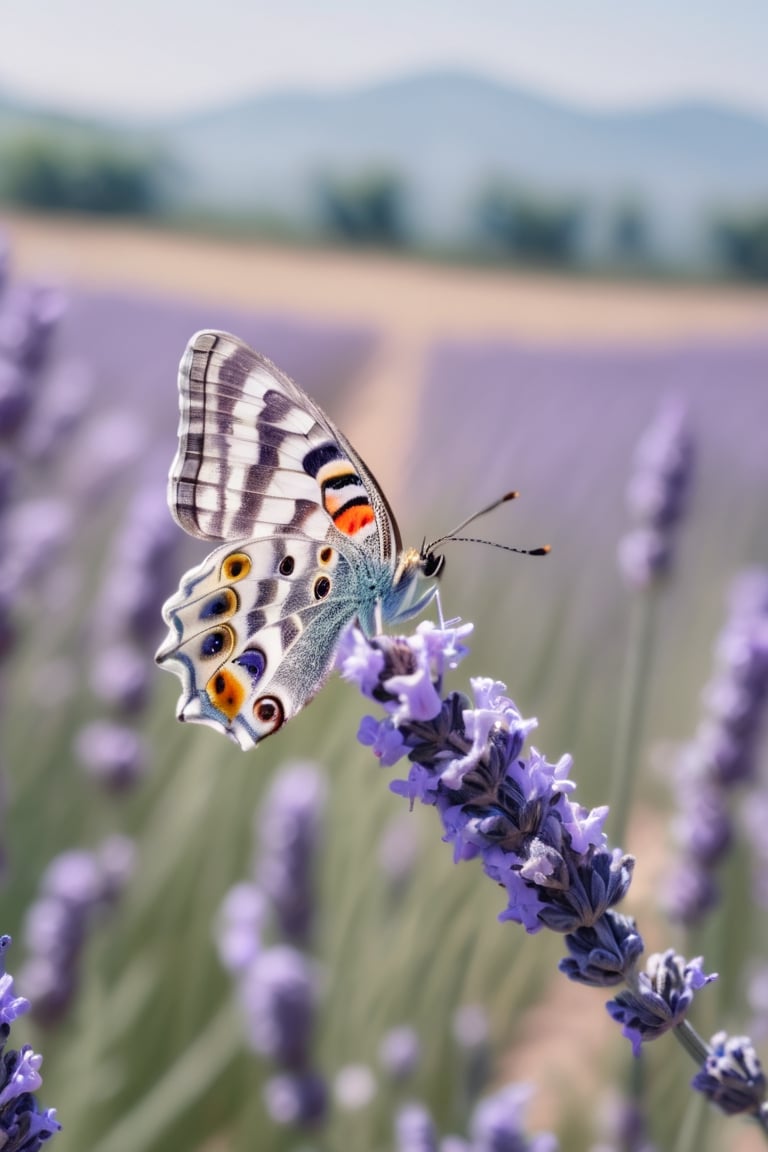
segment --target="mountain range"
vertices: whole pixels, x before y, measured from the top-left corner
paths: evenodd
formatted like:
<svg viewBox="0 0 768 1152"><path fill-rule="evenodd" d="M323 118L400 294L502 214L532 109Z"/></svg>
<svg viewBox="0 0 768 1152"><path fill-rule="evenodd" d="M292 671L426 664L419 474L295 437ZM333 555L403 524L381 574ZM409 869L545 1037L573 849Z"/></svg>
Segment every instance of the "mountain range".
<svg viewBox="0 0 768 1152"><path fill-rule="evenodd" d="M125 146L152 148L163 154L172 176L170 188L176 203L185 209L264 214L307 221L315 210L318 184L325 178L355 177L374 170L395 173L402 183L410 226L429 239L460 238L480 190L491 180L507 181L541 196L575 198L604 209L628 199L642 204L659 224L666 244L689 245L715 209L743 209L768 200L768 117L704 101L668 104L652 108L598 112L569 105L478 76L454 71L406 77L342 93L292 92L260 95L229 106L148 123L82 121L0 99L0 147L9 134L42 122L62 133L83 133L97 128Z"/></svg>

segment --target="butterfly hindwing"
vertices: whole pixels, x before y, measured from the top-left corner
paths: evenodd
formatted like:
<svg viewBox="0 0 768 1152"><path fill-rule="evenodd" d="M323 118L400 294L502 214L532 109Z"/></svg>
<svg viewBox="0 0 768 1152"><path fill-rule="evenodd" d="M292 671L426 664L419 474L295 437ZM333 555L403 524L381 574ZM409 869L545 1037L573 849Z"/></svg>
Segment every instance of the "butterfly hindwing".
<svg viewBox="0 0 768 1152"><path fill-rule="evenodd" d="M179 719L207 722L230 733L246 748L281 726L312 698L329 676L340 631L356 615L359 599L355 577L345 556L329 544L302 537L279 535L216 549L201 565L186 575L178 594L166 603L163 614L170 634L157 659L162 663L174 663L184 686Z"/></svg>

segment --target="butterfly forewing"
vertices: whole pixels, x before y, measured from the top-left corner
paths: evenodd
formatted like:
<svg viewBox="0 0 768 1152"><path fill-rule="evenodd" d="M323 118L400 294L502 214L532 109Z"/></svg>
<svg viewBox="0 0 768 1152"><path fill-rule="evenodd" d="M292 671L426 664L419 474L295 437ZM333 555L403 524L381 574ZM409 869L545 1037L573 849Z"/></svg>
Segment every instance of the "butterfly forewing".
<svg viewBox="0 0 768 1152"><path fill-rule="evenodd" d="M169 505L179 524L192 535L215 541L243 539L273 529L324 539L329 521L361 547L384 560L394 560L401 544L395 520L373 477L351 447L317 405L281 371L234 336L206 330L191 338L179 370L180 415L179 446L169 478Z"/></svg>

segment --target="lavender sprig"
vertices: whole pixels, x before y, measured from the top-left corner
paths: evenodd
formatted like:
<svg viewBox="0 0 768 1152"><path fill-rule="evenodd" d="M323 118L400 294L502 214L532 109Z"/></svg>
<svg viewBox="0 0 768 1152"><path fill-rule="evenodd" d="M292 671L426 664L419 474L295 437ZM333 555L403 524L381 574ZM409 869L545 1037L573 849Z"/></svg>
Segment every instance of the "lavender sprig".
<svg viewBox="0 0 768 1152"><path fill-rule="evenodd" d="M255 881L239 883L228 892L220 912L215 933L221 961L234 977L250 1048L271 1060L277 1071L265 1082L264 1097L267 1110L276 1124L309 1127L319 1124L328 1112L328 1090L325 1080L314 1069L312 1052L319 995L319 968L305 950L309 942L314 918L313 878L325 795L324 781L316 765L301 761L285 769L276 779L258 815L259 858L254 869ZM269 945L262 940L270 919L276 923L279 942Z"/></svg>
<svg viewBox="0 0 768 1152"><path fill-rule="evenodd" d="M341 673L386 710L384 720L365 719L358 736L388 766L407 756L410 766L407 778L394 781L389 787L412 804L417 800L436 808L456 860L479 857L487 874L505 889L507 904L499 919L517 921L531 934L545 927L563 933L569 953L559 967L569 978L598 987L627 986L606 1005L638 1053L641 1045L672 1029L701 1064L708 1052L686 1018L696 993L716 977L704 972L702 958L687 961L672 950L650 956L643 971L637 966L645 947L633 919L614 911L630 886L634 860L608 845L602 829L608 808L586 809L569 798L576 785L569 777L571 758L566 756L552 765L533 747L524 755L524 744L536 722L522 717L500 682L483 678L471 680L475 707L464 694L453 692L442 698L444 672L466 653L463 642L472 627L440 629L428 622L420 624L415 636L366 638L354 627L345 636L338 658Z"/></svg>
<svg viewBox="0 0 768 1152"><path fill-rule="evenodd" d="M26 1045L20 1050L6 1050L11 1025L16 1018L30 1009L29 1000L14 995L13 978L5 972L4 955L11 943L10 935L0 936L0 1147L5 1152L35 1152L62 1128L56 1118L56 1109L40 1110L34 1094L43 1082L39 1072L43 1058Z"/></svg>
<svg viewBox="0 0 768 1152"><path fill-rule="evenodd" d="M118 901L134 870L135 850L133 842L126 837L114 835L105 840L97 851L71 850L60 854L52 860L42 878L38 895L27 911L23 932L29 955L20 975L20 983L33 1001L33 1014L43 1025L54 1026L67 1013L80 984L82 955L93 921Z"/></svg>
<svg viewBox="0 0 768 1152"><path fill-rule="evenodd" d="M691 927L716 905L719 895L715 875L734 839L732 798L737 788L754 780L758 740L768 699L768 573L756 569L737 578L730 593L728 618L716 646L714 673L704 693L704 711L695 737L684 749L677 764L676 785L679 815L672 826L678 846L678 860L665 898L670 918ZM763 791L752 795L745 816L746 829L753 837L758 862L765 857L763 820L766 804Z"/></svg>
<svg viewBox="0 0 768 1152"><path fill-rule="evenodd" d="M633 471L627 491L627 503L634 526L619 544L619 564L628 585L644 589L669 572L672 563L676 536L687 506L693 467L693 442L688 426L685 410L679 402L668 400L637 445Z"/></svg>

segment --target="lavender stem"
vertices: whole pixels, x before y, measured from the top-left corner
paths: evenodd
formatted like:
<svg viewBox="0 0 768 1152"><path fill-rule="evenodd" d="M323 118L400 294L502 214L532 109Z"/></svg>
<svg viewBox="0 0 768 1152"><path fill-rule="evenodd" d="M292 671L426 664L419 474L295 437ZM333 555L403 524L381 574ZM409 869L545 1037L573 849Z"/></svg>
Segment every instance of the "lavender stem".
<svg viewBox="0 0 768 1152"><path fill-rule="evenodd" d="M618 720L613 760L612 791L609 804L612 835L615 843L624 843L630 809L633 779L636 773L641 732L644 724L655 628L657 585L650 585L635 596L631 607L630 626L618 712Z"/></svg>

